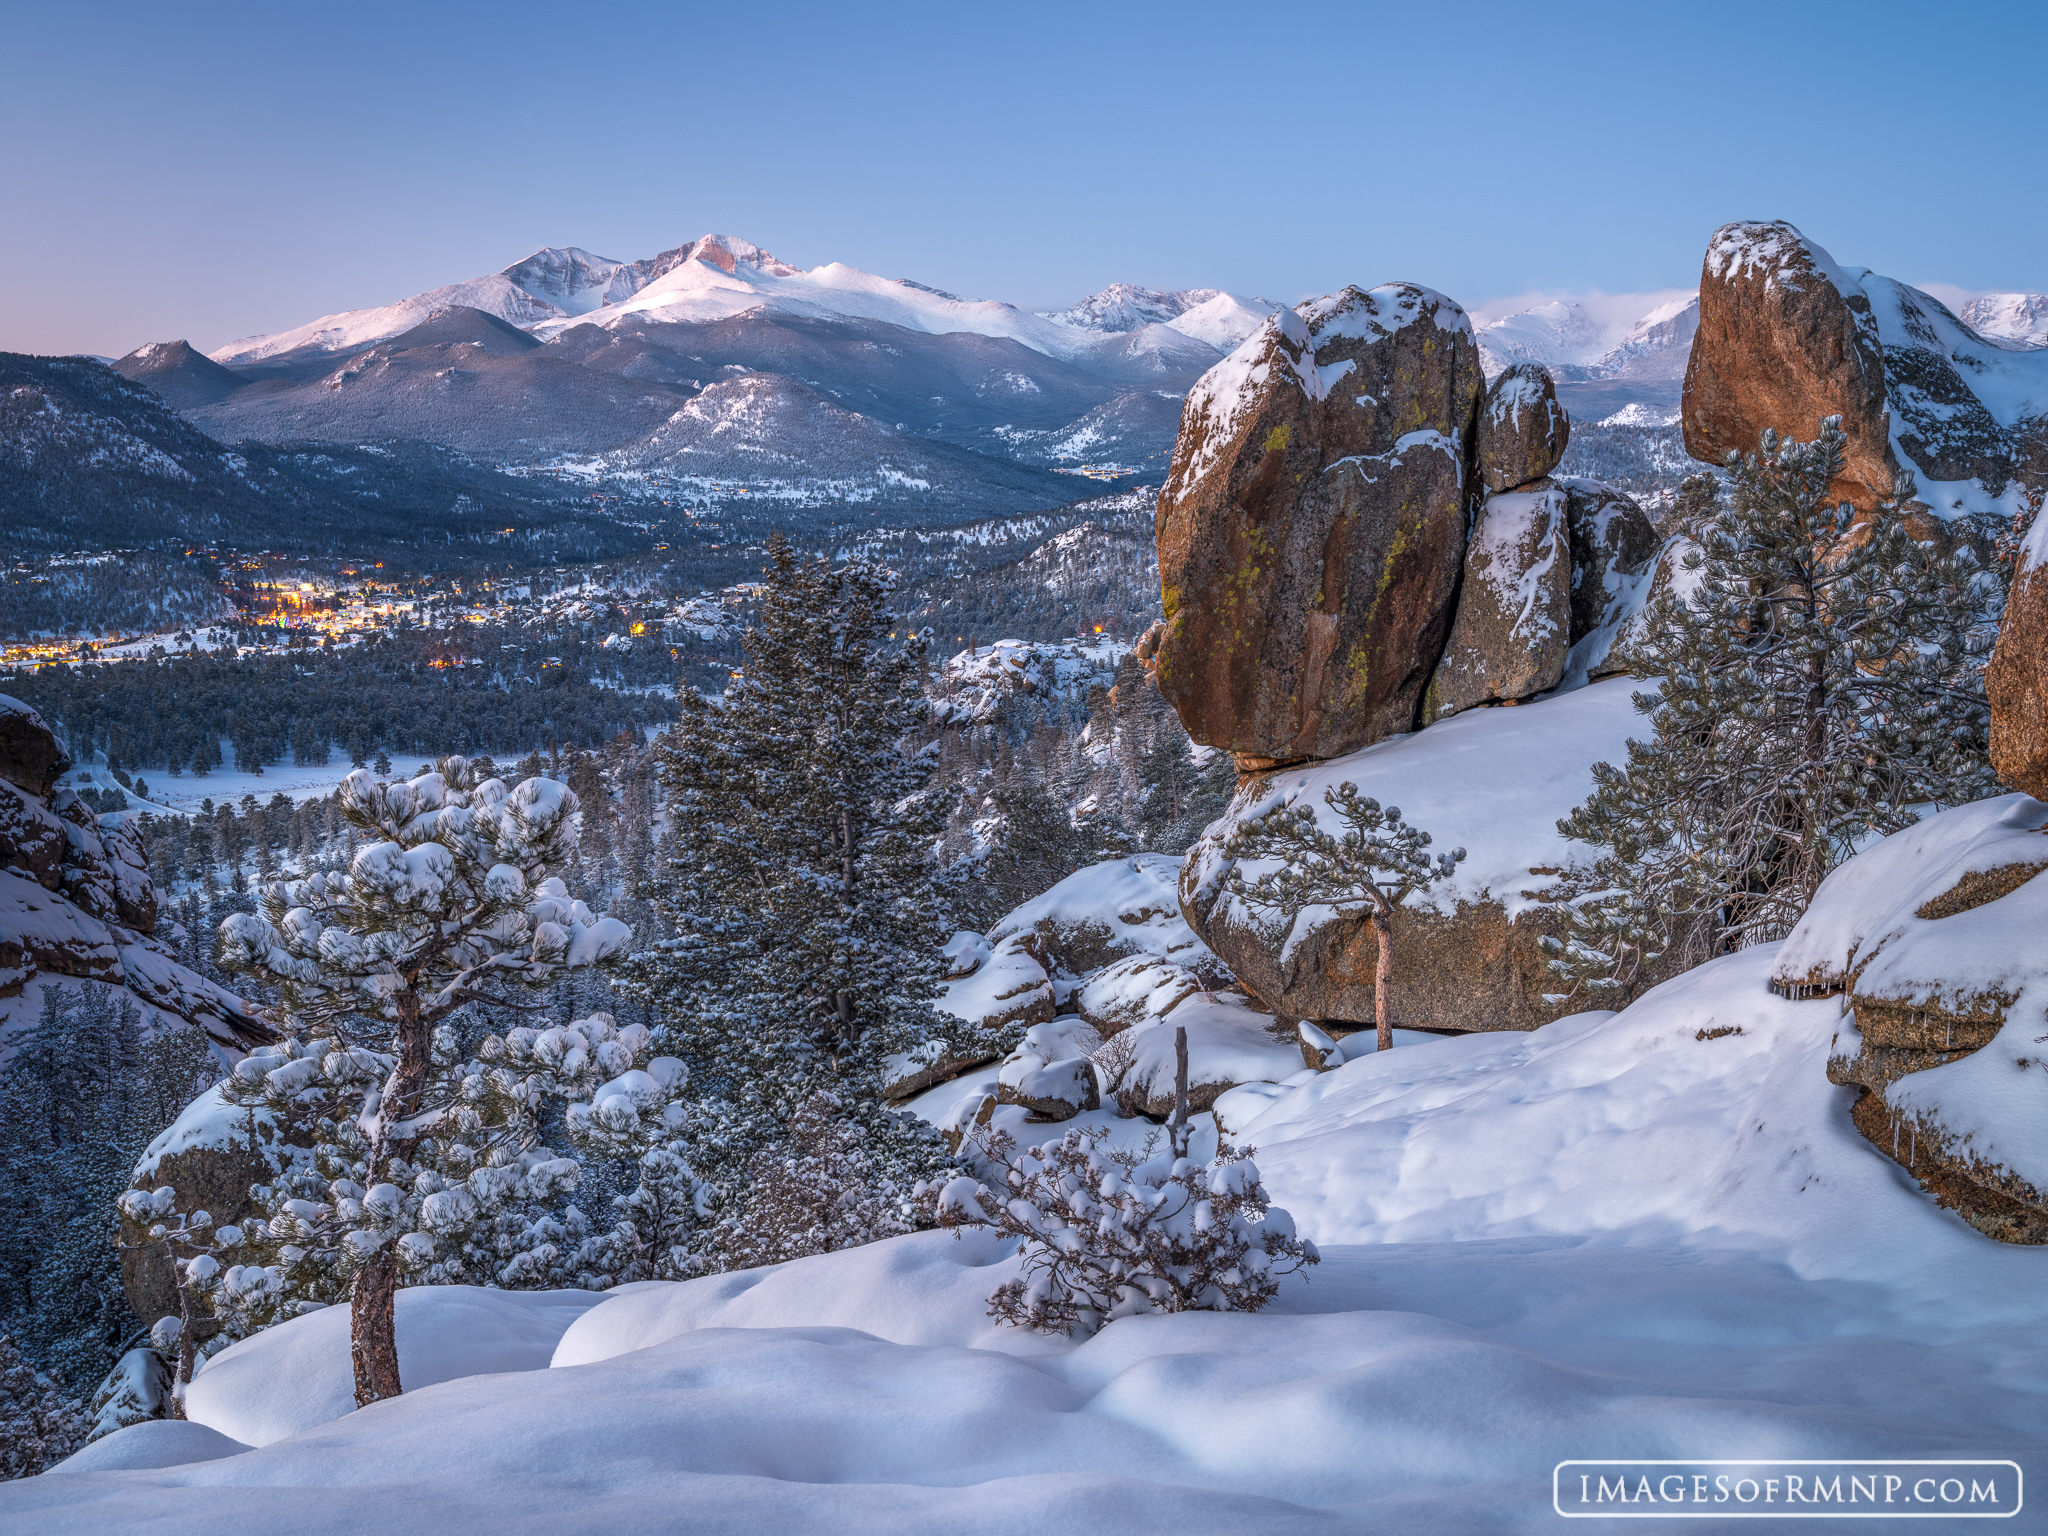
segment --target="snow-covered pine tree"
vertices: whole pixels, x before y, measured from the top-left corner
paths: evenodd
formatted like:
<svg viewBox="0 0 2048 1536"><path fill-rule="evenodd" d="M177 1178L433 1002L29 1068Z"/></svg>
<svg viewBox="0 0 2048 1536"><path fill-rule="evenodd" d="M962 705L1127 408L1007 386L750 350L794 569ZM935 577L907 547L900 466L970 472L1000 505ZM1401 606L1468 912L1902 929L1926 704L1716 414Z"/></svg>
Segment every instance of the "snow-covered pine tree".
<svg viewBox="0 0 2048 1536"><path fill-rule="evenodd" d="M90 1433L91 1424L78 1400L66 1397L47 1376L36 1371L21 1355L11 1338L0 1334L0 1481L40 1474L81 1447Z"/></svg>
<svg viewBox="0 0 2048 1536"><path fill-rule="evenodd" d="M680 720L657 747L657 774L667 793L668 830L647 895L675 935L635 959L626 986L649 1004L663 1045L687 1062L698 1096L690 1145L693 1168L720 1189L725 1218L745 1220L755 1156L785 1139L803 1104L824 1089L864 1128L878 1177L905 1185L941 1154L925 1128L882 1110L877 1092L882 1061L946 1032L934 1007L947 928L945 894L931 854L947 805L929 786L937 751L913 752L906 743L925 715L923 642L891 646L886 574L866 565L801 559L780 536L772 541L757 618L745 641L746 667L718 703L684 691Z"/></svg>
<svg viewBox="0 0 2048 1536"><path fill-rule="evenodd" d="M1230 895L1254 910L1275 912L1290 926L1309 907L1329 907L1342 916L1365 916L1376 940L1375 1004L1378 1051L1392 1048L1392 913L1409 897L1450 876L1467 854L1462 848L1432 858L1425 852L1432 835L1404 820L1399 809L1359 795L1355 784L1347 782L1327 790L1323 798L1344 830L1334 835L1321 829L1314 807L1280 805L1238 827L1226 841L1224 852L1233 865L1225 884ZM1277 866L1248 881L1241 871L1246 862L1279 861Z"/></svg>
<svg viewBox="0 0 2048 1536"><path fill-rule="evenodd" d="M1653 732L1629 744L1626 766L1596 765L1594 794L1558 827L1596 851L1591 866L1566 880L1552 898L1568 932L1545 943L1563 985L1554 1006L1620 1006L1654 975L1790 931L1823 878L1864 839L1893 832L1917 819L1914 805L1953 805L1991 793L1983 671L1995 625L1999 586L1964 544L1947 551L1910 533L1914 485L1902 475L1890 500L1865 521L1826 499L1847 442L1838 418L1826 418L1811 444L1764 433L1759 454L1729 456L1730 496L1697 525L1699 549L1685 557L1696 584L1686 601L1666 591L1649 609L1633 672L1652 686L1634 696Z"/></svg>
<svg viewBox="0 0 2048 1536"><path fill-rule="evenodd" d="M467 1105L433 1097L437 1053L454 1054L449 1016L471 1004L517 1012L514 989L543 986L567 968L609 964L629 945L631 932L615 920L593 918L552 873L568 859L577 831L576 798L557 781L529 778L510 790L497 778L476 779L467 760L454 756L404 782L384 783L360 769L344 778L339 799L344 818L367 839L345 873L317 873L268 888L260 913L235 914L222 924L222 964L277 987L286 1017L329 1047L302 1057L309 1082L334 1058L365 1077L356 1116L365 1144L360 1193L336 1196L332 1216L349 1227L340 1240L350 1278L353 1353L359 1404L400 1393L393 1306L401 1262L420 1259L421 1242L403 1257L395 1240L413 1202L439 1198L439 1172L412 1168L414 1153L448 1121L462 1122ZM549 1178L538 1165L513 1177ZM463 1082L464 1074L449 1071L439 1081ZM388 1050L389 1066L369 1058Z"/></svg>
<svg viewBox="0 0 2048 1536"><path fill-rule="evenodd" d="M722 1224L721 1244L733 1268L748 1268L857 1246L911 1230L901 1214L905 1201L888 1181L877 1176L867 1152L865 1130L845 1117L843 1105L831 1094L817 1090L799 1106L783 1142L756 1153L749 1171L750 1195L745 1213Z"/></svg>

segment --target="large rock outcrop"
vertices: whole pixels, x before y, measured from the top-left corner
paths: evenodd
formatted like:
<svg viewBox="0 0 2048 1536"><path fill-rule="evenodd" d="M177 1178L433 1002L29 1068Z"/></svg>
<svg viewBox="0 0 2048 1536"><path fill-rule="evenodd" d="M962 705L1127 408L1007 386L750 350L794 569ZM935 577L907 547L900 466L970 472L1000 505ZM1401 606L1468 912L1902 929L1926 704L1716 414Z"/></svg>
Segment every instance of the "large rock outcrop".
<svg viewBox="0 0 2048 1536"><path fill-rule="evenodd" d="M1653 525L1637 503L1623 492L1596 480L1572 478L1559 481L1565 493L1570 549L1570 641L1575 645L1616 618L1620 606L1628 601L1628 584L1648 573L1662 545Z"/></svg>
<svg viewBox="0 0 2048 1536"><path fill-rule="evenodd" d="M1897 465L1890 446L1882 347L1869 298L1855 280L1789 223L1734 222L1720 227L1709 242L1701 274L1699 324L1685 376L1682 419L1686 450L1695 458L1718 464L1729 451L1755 453L1764 428L1809 441L1823 417L1840 416L1848 439L1844 469L1834 493L1867 510L1889 494Z"/></svg>
<svg viewBox="0 0 2048 1536"><path fill-rule="evenodd" d="M1159 687L1196 741L1231 750L1247 768L1340 754L1411 728L1447 631L1463 555L1473 420L1483 381L1472 327L1457 304L1427 289L1399 282L1363 292L1355 287L1277 315L1191 390L1156 520L1165 625L1150 659Z"/></svg>
<svg viewBox="0 0 2048 1536"><path fill-rule="evenodd" d="M1688 363L1682 416L1688 452L1717 464L1730 449L1754 453L1765 427L1809 441L1823 416L1840 415L1848 438L1844 470L1833 491L1867 513L1893 491L1896 472L1908 470L1917 484L1917 516L1940 523L1973 516L2010 516L2014 475L2039 484L2048 447L2048 352L2010 349L1981 337L1933 296L1877 273L1844 267L1788 223L1732 223L1715 232L1703 264L1699 328Z"/></svg>
<svg viewBox="0 0 2048 1536"><path fill-rule="evenodd" d="M223 1047L241 1050L274 1036L241 1000L176 962L157 934L165 904L147 872L144 850L133 826L115 817L96 818L78 797L55 785L69 765L69 757L34 709L0 694L0 998L14 996L38 973L122 986L145 1004L197 1026Z"/></svg>
<svg viewBox="0 0 2048 1536"><path fill-rule="evenodd" d="M1566 491L1546 481L1538 487L1489 495L1478 513L1468 544L1454 627L1429 687L1424 710L1425 721L1433 721L1482 704L1519 701L1559 684L1571 642L1572 577Z"/></svg>
<svg viewBox="0 0 2048 1536"><path fill-rule="evenodd" d="M1337 831L1323 801L1326 791L1345 782L1403 812L1408 821L1432 834L1432 851L1464 846L1469 854L1450 880L1404 906L1394 919L1392 1021L1401 1027L1446 1031L1529 1030L1547 1022L1555 1013L1543 995L1555 988L1540 943L1554 922L1539 898L1578 854L1557 830L1557 822L1591 792L1593 763L1625 761L1627 738L1642 729L1626 679L1576 689L1514 709L1477 709L1340 759L1243 777L1230 811L1191 848L1181 870L1180 903L1188 925L1278 1017L1364 1026L1375 1020L1375 940L1363 920L1313 908L1291 923L1244 907L1226 888L1233 863L1224 849L1235 827L1282 804L1313 807Z"/></svg>
<svg viewBox="0 0 2048 1536"><path fill-rule="evenodd" d="M1569 444L1570 418L1557 399L1551 373L1540 364L1525 361L1505 369L1488 387L1477 420L1476 458L1480 481L1488 492L1501 492L1527 485L1549 475L1561 459Z"/></svg>
<svg viewBox="0 0 2048 1536"><path fill-rule="evenodd" d="M1993 766L2005 783L2038 799L2048 800L2048 519L2038 522L2024 549L1986 677L1986 690L1991 709L1990 750Z"/></svg>
<svg viewBox="0 0 2048 1536"><path fill-rule="evenodd" d="M2041 1068L2039 1037L2048 997L2048 967L2037 939L2048 923L2048 805L2017 793L1936 814L1858 855L1830 875L1776 959L1773 988L1787 996L1843 995L1845 1017L1826 1070L1831 1081L1857 1090L1851 1119L1878 1150L1902 1164L1939 1200L1988 1236L2015 1243L2048 1243L2048 1073Z"/></svg>

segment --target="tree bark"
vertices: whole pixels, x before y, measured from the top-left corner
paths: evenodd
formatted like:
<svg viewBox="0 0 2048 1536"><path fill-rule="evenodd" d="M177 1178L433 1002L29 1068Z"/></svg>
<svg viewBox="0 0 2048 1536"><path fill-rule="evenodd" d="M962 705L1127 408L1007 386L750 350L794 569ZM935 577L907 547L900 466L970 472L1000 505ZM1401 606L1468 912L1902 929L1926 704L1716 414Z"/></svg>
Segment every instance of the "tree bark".
<svg viewBox="0 0 2048 1536"><path fill-rule="evenodd" d="M351 1348L358 1408L402 1394L395 1336L395 1293L397 1286L397 1255L389 1244L356 1274L351 1293Z"/></svg>
<svg viewBox="0 0 2048 1536"><path fill-rule="evenodd" d="M1177 1026L1175 1034L1176 1066L1175 1101L1173 1115L1169 1125L1169 1136L1171 1149L1175 1158L1186 1157L1189 1140L1187 1125L1189 1117L1189 1097L1188 1093L1189 1063L1185 1026Z"/></svg>
<svg viewBox="0 0 2048 1536"><path fill-rule="evenodd" d="M351 1348L358 1408L402 1393L395 1335L395 1299L399 1258L389 1242L357 1274L351 1288ZM398 996L397 1065L378 1110L378 1128L370 1162L368 1182L371 1188L388 1181L393 1159L410 1149L413 1137L394 1135L392 1128L417 1116L431 1067L431 1031L422 1013L417 993L409 987Z"/></svg>
<svg viewBox="0 0 2048 1536"><path fill-rule="evenodd" d="M1392 977L1390 922L1385 914L1375 909L1368 919L1376 940L1375 1009L1377 1031L1376 1050L1383 1052L1392 1048L1390 1000Z"/></svg>

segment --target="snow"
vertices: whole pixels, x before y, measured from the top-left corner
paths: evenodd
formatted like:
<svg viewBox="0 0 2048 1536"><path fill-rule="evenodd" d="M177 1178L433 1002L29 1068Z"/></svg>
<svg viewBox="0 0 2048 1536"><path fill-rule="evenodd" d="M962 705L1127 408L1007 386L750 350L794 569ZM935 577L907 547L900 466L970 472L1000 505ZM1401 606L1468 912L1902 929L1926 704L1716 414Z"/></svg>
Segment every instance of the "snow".
<svg viewBox="0 0 2048 1536"><path fill-rule="evenodd" d="M2048 1064L2042 1060L2040 1022L2048 1010L2048 963L2038 938L2048 927L2048 837L2048 804L2012 793L1944 811L1878 843L1831 874L1779 955L1776 978L1781 987L1853 985L1854 1000L1935 1009L1963 1017L2001 1016L2007 1021L1990 1042L1962 1059L1908 1074L1884 1090L1892 1111L1966 1147L1968 1156L1990 1168L2004 1168L2038 1190L2048 1190ZM1948 915L1921 916L1926 904L1953 891L1969 875L2009 869L2025 883L1995 899ZM1852 1012L1836 1054L1853 1056L1862 1043Z"/></svg>
<svg viewBox="0 0 2048 1536"><path fill-rule="evenodd" d="M1232 352L1203 375L1190 390L1183 413L1183 423L1206 420L1210 425L1196 452L1182 463L1177 453L1174 477L1184 497L1222 457L1246 415L1255 409L1269 388L1289 381L1312 401L1324 398L1324 384L1314 360L1307 322L1291 308L1276 311Z"/></svg>
<svg viewBox="0 0 2048 1536"><path fill-rule="evenodd" d="M102 1473L175 1467L239 1454L251 1448L211 1428L191 1421L162 1419L141 1422L94 1442L50 1470L54 1474Z"/></svg>
<svg viewBox="0 0 2048 1536"><path fill-rule="evenodd" d="M1262 298L1250 298L1218 292L1214 297L1190 308L1166 324L1166 328L1223 351L1231 350L1258 329L1265 319L1283 306Z"/></svg>
<svg viewBox="0 0 2048 1536"><path fill-rule="evenodd" d="M2020 348L2048 347L2048 295L2033 293L1991 293L1979 295L1963 305L1958 316L1980 336L1997 344Z"/></svg>
<svg viewBox="0 0 2048 1536"><path fill-rule="evenodd" d="M501 272L445 286L391 304L330 314L285 332L244 338L208 354L223 365L248 365L299 350L342 352L397 336L451 305L477 308L546 339L580 323L611 327L625 320L665 322L716 321L765 308L801 316L870 319L932 334L969 333L1014 340L1041 354L1071 360L1156 343L1147 332L1170 332L1222 351L1244 338L1275 306L1269 301L1201 289L1169 294L1115 285L1061 316L1033 313L1003 302L967 300L909 280L887 279L838 262L804 271L735 236L711 234L647 260L619 263L576 248L544 248Z"/></svg>
<svg viewBox="0 0 2048 1536"><path fill-rule="evenodd" d="M1472 336L1472 327L1464 310L1449 298L1420 284L1394 281L1360 293L1347 289L1298 306L1315 340L1346 338L1373 341L1385 338L1427 315L1439 331Z"/></svg>
<svg viewBox="0 0 2048 1536"><path fill-rule="evenodd" d="M1188 1036L1190 1090L1219 1083L1278 1082L1302 1070L1303 1058L1291 1026L1283 1037L1273 1032L1273 1015L1257 1011L1245 996L1231 991L1190 996L1159 1021L1134 1029L1134 1059L1123 1079L1123 1086L1156 1102L1172 1100L1177 1067L1176 1033L1184 1027Z"/></svg>
<svg viewBox="0 0 2048 1536"><path fill-rule="evenodd" d="M251 1446L265 1446L352 1413L355 1405L347 1306L319 1310L242 1341L205 1361L187 1389L188 1418ZM401 1288L395 1305L401 1379L408 1392L464 1376L534 1371L546 1368L562 1335L578 1317L605 1300L605 1293L582 1291L501 1291L467 1285Z"/></svg>
<svg viewBox="0 0 2048 1536"><path fill-rule="evenodd" d="M1639 402L1632 402L1597 423L1604 427L1628 427L1651 428L1673 425L1679 421L1680 413L1675 410L1656 407Z"/></svg>
<svg viewBox="0 0 2048 1536"><path fill-rule="evenodd" d="M982 1301L1016 1266L1001 1242L926 1233L772 1268L591 1296L538 1368L442 1381L370 1409L302 1427L241 1454L207 1441L177 1468L145 1468L137 1430L105 1442L138 1469L29 1480L0 1488L0 1520L57 1536L113 1530L284 1529L321 1535L392 1525L450 1535L664 1529L880 1532L1551 1530L1550 1468L1565 1457L2010 1456L2034 1464L2048 1447L2039 1405L2048 1386L2048 1253L1990 1243L1930 1201L1855 1132L1824 1070L1836 1005L1773 997L1770 946L1711 962L1617 1014L1580 1015L1526 1035L1469 1034L1371 1055L1282 1091L1246 1129L1272 1195L1325 1254L1262 1315L1188 1314L1120 1320L1083 1343L994 1325ZM282 1395L316 1326L333 1329L319 1371L341 1381L346 1343L334 1312L295 1321L241 1345L252 1401ZM461 1325L441 1330L449 1362L489 1341ZM436 1304L401 1292L400 1340ZM200 1422L240 1439L211 1408Z"/></svg>
<svg viewBox="0 0 2048 1536"><path fill-rule="evenodd" d="M225 1099L219 1083L199 1094L168 1127L150 1142L132 1170L130 1182L138 1184L153 1177L162 1161L195 1149L230 1150L272 1146L277 1135L275 1114L267 1108L234 1105Z"/></svg>
<svg viewBox="0 0 2048 1536"><path fill-rule="evenodd" d="M1565 492L1559 487L1539 491L1498 493L1487 497L1466 555L1469 575L1485 580L1495 591L1499 612L1513 616L1510 644L1537 654L1549 633L1560 626L1551 598L1552 574L1569 555ZM1525 388L1541 402L1531 380L1517 380L1517 392Z"/></svg>
<svg viewBox="0 0 2048 1536"><path fill-rule="evenodd" d="M1281 803L1311 805L1333 831L1324 791L1348 780L1432 835L1434 852L1464 847L1469 854L1450 877L1410 901L1449 914L1462 902L1498 901L1511 918L1532 906L1555 877L1551 872L1583 860L1586 849L1566 841L1555 825L1591 793L1594 762L1625 763L1627 739L1647 729L1632 702L1636 684L1620 677L1509 708L1482 708L1434 723L1419 733L1393 737L1351 755L1264 776L1254 792L1241 796L1196 848L1192 878L1206 894L1229 872L1219 848L1231 829ZM1263 866L1251 864L1246 878L1254 878Z"/></svg>

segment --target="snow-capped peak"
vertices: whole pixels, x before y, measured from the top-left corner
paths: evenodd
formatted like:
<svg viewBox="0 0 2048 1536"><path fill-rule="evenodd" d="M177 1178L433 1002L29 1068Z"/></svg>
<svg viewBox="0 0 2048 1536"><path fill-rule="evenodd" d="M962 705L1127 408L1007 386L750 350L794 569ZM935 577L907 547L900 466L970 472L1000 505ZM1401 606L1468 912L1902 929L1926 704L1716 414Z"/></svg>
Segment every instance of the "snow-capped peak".
<svg viewBox="0 0 2048 1536"><path fill-rule="evenodd" d="M1219 295L1220 289L1161 291L1123 283L1114 283L1061 312L1040 312L1042 318L1080 329L1108 333L1130 332L1149 324L1167 323Z"/></svg>
<svg viewBox="0 0 2048 1536"><path fill-rule="evenodd" d="M2048 346L2048 295L2029 293L1994 293L1981 295L1964 305L1960 317L1978 336L2010 349L2034 349Z"/></svg>
<svg viewBox="0 0 2048 1536"><path fill-rule="evenodd" d="M1555 300L1500 318L1476 332L1484 367L1489 376L1517 363L1591 365L1609 349L1611 332L1583 305L1567 300Z"/></svg>
<svg viewBox="0 0 2048 1536"><path fill-rule="evenodd" d="M934 334L969 333L1009 339L1046 355L1074 360L1137 332L1139 348L1186 345L1173 337L1143 337L1155 325L1220 351L1229 351L1278 306L1205 288L1165 292L1118 284L1057 315L1033 314L1006 303L965 299L908 279L889 280L838 262L803 270L736 236L712 233L643 260L622 262L575 247L544 247L497 273L440 288L388 305L333 314L286 332L245 338L210 354L221 364L248 365L292 353L345 353L401 335L442 310L458 306L482 311L546 339L579 324L708 322L762 309L820 318L873 320Z"/></svg>

